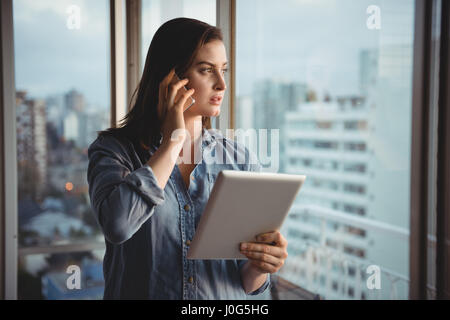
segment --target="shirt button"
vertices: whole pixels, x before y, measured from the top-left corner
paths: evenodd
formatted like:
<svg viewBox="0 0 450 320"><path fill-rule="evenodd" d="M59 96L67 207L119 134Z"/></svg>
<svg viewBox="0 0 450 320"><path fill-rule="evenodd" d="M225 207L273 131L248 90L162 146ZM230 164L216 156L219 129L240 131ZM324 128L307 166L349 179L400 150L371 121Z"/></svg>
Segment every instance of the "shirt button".
<svg viewBox="0 0 450 320"><path fill-rule="evenodd" d="M192 175L191 180L195 180L193 176Z"/></svg>
<svg viewBox="0 0 450 320"><path fill-rule="evenodd" d="M190 240L187 240L186 243L187 246L190 246L191 242Z"/></svg>
<svg viewBox="0 0 450 320"><path fill-rule="evenodd" d="M192 284L193 282L193 277L189 277L188 282Z"/></svg>
<svg viewBox="0 0 450 320"><path fill-rule="evenodd" d="M187 203L184 207L185 212L186 211L189 211L190 207Z"/></svg>

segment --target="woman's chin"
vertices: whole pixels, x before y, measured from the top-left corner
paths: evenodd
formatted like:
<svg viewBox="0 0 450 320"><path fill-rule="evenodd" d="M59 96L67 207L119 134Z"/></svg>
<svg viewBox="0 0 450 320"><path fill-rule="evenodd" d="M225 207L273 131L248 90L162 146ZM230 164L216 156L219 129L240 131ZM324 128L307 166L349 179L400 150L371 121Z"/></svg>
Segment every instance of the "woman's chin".
<svg viewBox="0 0 450 320"><path fill-rule="evenodd" d="M221 106L211 106L211 105L206 108L198 109L193 109L193 108L187 111L186 111L185 115L193 116L194 115L201 115L205 117L216 117L220 115Z"/></svg>
<svg viewBox="0 0 450 320"><path fill-rule="evenodd" d="M208 110L203 113L203 116L208 117L216 117L220 115L220 106L218 106L213 108L212 108Z"/></svg>
<svg viewBox="0 0 450 320"><path fill-rule="evenodd" d="M220 108L219 108L215 111L214 111L212 115L209 116L211 117L216 117L220 115Z"/></svg>

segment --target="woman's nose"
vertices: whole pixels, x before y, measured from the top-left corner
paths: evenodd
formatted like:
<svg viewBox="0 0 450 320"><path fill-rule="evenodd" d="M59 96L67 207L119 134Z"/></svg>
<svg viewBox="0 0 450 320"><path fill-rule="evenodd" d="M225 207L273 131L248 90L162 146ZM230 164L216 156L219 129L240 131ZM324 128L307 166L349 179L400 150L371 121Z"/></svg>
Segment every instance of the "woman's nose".
<svg viewBox="0 0 450 320"><path fill-rule="evenodd" d="M225 75L218 74L216 78L217 78L215 85L215 89L218 90L226 90L227 87L226 86Z"/></svg>

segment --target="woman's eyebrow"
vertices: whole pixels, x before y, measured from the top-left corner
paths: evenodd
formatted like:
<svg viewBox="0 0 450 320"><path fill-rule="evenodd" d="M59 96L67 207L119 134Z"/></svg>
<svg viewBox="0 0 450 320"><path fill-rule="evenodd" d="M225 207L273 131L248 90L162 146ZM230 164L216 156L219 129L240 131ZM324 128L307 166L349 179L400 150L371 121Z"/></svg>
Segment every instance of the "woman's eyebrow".
<svg viewBox="0 0 450 320"><path fill-rule="evenodd" d="M201 61L199 62L195 65L205 64L212 65L210 66L214 66L216 65L210 62L205 61ZM227 62L226 62L222 64L224 65L223 66L227 65Z"/></svg>

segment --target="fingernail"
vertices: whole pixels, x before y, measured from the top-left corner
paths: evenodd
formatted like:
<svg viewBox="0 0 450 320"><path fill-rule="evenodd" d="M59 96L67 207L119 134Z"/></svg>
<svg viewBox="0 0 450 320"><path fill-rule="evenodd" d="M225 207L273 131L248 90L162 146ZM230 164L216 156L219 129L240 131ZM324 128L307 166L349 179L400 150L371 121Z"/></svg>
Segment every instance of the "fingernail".
<svg viewBox="0 0 450 320"><path fill-rule="evenodd" d="M241 249L244 250L248 247L247 246L246 244L241 244Z"/></svg>

